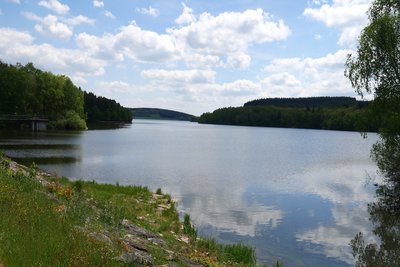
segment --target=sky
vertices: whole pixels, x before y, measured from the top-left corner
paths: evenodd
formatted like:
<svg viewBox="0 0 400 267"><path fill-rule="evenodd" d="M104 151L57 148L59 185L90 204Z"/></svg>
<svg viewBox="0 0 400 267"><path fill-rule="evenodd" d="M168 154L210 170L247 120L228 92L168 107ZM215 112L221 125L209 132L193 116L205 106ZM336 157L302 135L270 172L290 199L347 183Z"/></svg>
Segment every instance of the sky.
<svg viewBox="0 0 400 267"><path fill-rule="evenodd" d="M176 110L196 115L230 106L240 106L250 100L268 97L357 96L349 81L344 75L344 65L348 54L356 52L358 35L369 20L366 14L372 0L185 0L83 0L77 1L55 0L0 0L0 60L10 64L31 62L38 68L57 74L66 75L83 90L114 99L126 107L156 107Z"/></svg>

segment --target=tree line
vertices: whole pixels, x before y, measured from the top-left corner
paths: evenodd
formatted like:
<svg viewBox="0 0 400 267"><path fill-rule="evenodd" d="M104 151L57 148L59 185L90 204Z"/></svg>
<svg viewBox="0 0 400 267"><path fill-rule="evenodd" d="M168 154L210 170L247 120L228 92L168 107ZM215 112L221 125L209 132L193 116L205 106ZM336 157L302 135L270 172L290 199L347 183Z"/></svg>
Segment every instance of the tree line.
<svg viewBox="0 0 400 267"><path fill-rule="evenodd" d="M322 97L313 97L291 98L265 98L253 100L245 103L244 106L265 106L288 107L343 107L356 106L360 107L365 106L369 102L365 101L357 101L356 98L350 97L336 97L324 96Z"/></svg>
<svg viewBox="0 0 400 267"><path fill-rule="evenodd" d="M84 94L84 109L87 116L87 122L108 121L113 121L129 123L132 121L133 116L131 110L122 106L114 100L99 96L97 96L89 91L89 93L85 91Z"/></svg>
<svg viewBox="0 0 400 267"><path fill-rule="evenodd" d="M274 98L251 101L247 103L242 107L230 107L218 109L211 113L205 113L200 116L199 123L251 126L317 129L356 131L377 131L378 127L378 123L370 119L369 112L367 108L367 102L357 101L353 98L341 97L316 97L312 98L291 98L287 99L283 98L278 99Z"/></svg>
<svg viewBox="0 0 400 267"><path fill-rule="evenodd" d="M196 117L192 115L185 113L171 110L156 108L131 108L132 113L133 111L134 118L145 119L152 119L171 120L192 121L196 121Z"/></svg>
<svg viewBox="0 0 400 267"><path fill-rule="evenodd" d="M0 60L0 114L25 115L29 115L43 117L49 119L49 128L66 129L86 129L86 120L106 120L129 121L128 112L123 112L123 108L113 100L92 96L85 98L86 93L72 83L69 77L62 75L56 75L50 72L43 71L37 68L31 63L24 65L18 63L14 65L5 63ZM92 114L96 106L100 113Z"/></svg>

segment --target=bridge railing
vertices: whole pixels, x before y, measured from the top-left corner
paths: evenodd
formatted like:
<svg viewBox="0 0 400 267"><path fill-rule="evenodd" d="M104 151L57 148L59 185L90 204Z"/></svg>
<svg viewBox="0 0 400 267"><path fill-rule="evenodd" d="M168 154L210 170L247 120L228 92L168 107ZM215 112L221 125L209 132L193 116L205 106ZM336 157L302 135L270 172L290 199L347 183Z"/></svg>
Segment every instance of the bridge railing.
<svg viewBox="0 0 400 267"><path fill-rule="evenodd" d="M45 121L49 120L44 116L28 115L24 115L6 114L0 114L0 121L29 121L36 120L41 121Z"/></svg>

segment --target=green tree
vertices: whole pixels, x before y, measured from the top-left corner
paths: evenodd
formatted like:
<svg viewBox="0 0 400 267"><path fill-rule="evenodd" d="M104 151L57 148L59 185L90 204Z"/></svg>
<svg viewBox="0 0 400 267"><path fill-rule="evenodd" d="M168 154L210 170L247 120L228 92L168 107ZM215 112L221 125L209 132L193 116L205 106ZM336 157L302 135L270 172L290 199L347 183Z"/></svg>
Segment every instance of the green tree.
<svg viewBox="0 0 400 267"><path fill-rule="evenodd" d="M363 30L359 38L359 42L356 55L348 55L345 74L350 80L352 85L362 97L365 93L373 93L375 99L373 107L375 115L380 117L384 124L384 132L400 132L400 0L375 0L372 5L368 13L370 22Z"/></svg>
<svg viewBox="0 0 400 267"><path fill-rule="evenodd" d="M72 83L69 78L65 76L55 75L49 72L44 72L35 68L33 64L29 63L25 65L18 63L15 66L6 64L0 61L0 114L35 115L48 117L50 121L49 126L51 127L77 129L82 129L86 128L84 109L84 101L83 92Z"/></svg>
<svg viewBox="0 0 400 267"><path fill-rule="evenodd" d="M363 30L359 39L357 55L349 55L346 65L345 75L349 78L353 86L360 95L366 93L373 93L375 99L372 106L372 118L380 121L382 128L380 132L380 141L373 146L372 154L378 166L384 182L377 186L375 202L369 204L368 208L370 219L374 226L373 233L379 238L379 242L368 243L361 232L350 242L356 262L356 266L400 266L400 155L400 15L400 0L375 0L368 13L370 22Z"/></svg>

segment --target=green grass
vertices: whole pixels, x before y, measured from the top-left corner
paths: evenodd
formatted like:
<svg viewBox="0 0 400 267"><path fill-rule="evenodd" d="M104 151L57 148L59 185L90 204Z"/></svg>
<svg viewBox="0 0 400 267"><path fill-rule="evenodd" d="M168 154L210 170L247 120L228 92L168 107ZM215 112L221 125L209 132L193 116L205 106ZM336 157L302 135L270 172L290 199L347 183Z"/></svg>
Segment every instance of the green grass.
<svg viewBox="0 0 400 267"><path fill-rule="evenodd" d="M117 264L113 259L116 255L102 244L94 242L76 228L77 222L62 211L63 204L54 200L50 201L43 188L39 183L20 172L12 173L1 169L0 174L0 260L7 266L48 266L111 265Z"/></svg>
<svg viewBox="0 0 400 267"><path fill-rule="evenodd" d="M197 239L197 231L187 213L180 222L176 206L169 195L163 194L159 189L155 195L147 187L137 186L124 186L105 184L80 180L70 182L67 178L45 177L47 183L44 187L36 178L39 172L36 164L28 168L20 168L15 172L10 169L11 161L0 154L0 265L11 266L124 266L125 264L115 259L127 250L121 239L125 236L121 223L124 218L137 225L160 235L170 251L174 252L174 258L170 258L169 252L157 245L149 245L148 250L157 266L174 262L180 266L186 266L183 258L190 259L203 263L207 266L256 266L254 249L243 244L223 245L219 244L213 239ZM112 241L111 245L94 238L92 234L106 232ZM185 236L190 240L189 244L183 241Z"/></svg>
<svg viewBox="0 0 400 267"><path fill-rule="evenodd" d="M209 238L199 239L196 243L197 248L202 251L211 251L218 260L219 261L233 264L236 263L242 264L246 266L256 266L256 261L255 252L254 248L243 244L227 244L229 245L218 244L215 239Z"/></svg>
<svg viewBox="0 0 400 267"><path fill-rule="evenodd" d="M192 224L191 219L189 214L185 214L184 216L183 227L183 232L190 237L192 241L195 241L197 238L197 229Z"/></svg>

